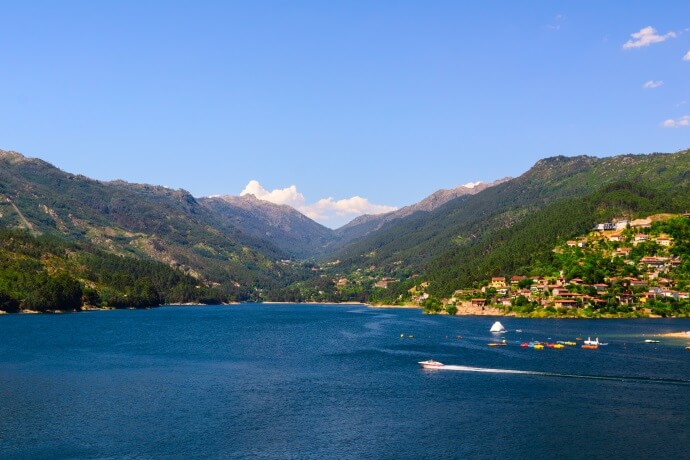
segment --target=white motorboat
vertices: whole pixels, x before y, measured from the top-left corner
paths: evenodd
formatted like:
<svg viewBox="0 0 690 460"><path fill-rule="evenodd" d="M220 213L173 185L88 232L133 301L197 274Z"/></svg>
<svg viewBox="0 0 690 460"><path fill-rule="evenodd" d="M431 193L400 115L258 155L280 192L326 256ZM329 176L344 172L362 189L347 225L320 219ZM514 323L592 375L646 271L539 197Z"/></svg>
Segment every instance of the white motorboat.
<svg viewBox="0 0 690 460"><path fill-rule="evenodd" d="M433 360L428 360L424 361L418 362L423 368L428 369L440 368L444 366L444 364L440 362Z"/></svg>

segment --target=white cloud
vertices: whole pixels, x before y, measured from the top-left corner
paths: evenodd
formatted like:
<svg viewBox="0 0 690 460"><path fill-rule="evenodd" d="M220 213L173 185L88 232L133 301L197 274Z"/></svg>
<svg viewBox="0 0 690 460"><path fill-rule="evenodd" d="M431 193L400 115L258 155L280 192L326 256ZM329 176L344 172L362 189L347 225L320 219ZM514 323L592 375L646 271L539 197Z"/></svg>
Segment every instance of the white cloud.
<svg viewBox="0 0 690 460"><path fill-rule="evenodd" d="M251 180L240 194L240 196L251 194L259 199L271 202L275 204L283 204L298 208L306 203L303 195L297 191L297 189L295 185L282 189L276 189L272 191L269 191L262 187L259 182L255 180Z"/></svg>
<svg viewBox="0 0 690 460"><path fill-rule="evenodd" d="M662 126L666 128L677 128L690 126L690 116L686 115L676 119L668 119L662 122Z"/></svg>
<svg viewBox="0 0 690 460"><path fill-rule="evenodd" d="M683 56L683 60L686 61L690 61L690 51L689 51Z"/></svg>
<svg viewBox="0 0 690 460"><path fill-rule="evenodd" d="M476 182L471 182L463 185L463 187L470 188L474 188L479 185L483 183L482 181L478 181Z"/></svg>
<svg viewBox="0 0 690 460"><path fill-rule="evenodd" d="M660 81L649 80L642 85L643 88L648 89L654 89L663 86L664 82L659 80Z"/></svg>
<svg viewBox="0 0 690 460"><path fill-rule="evenodd" d="M350 219L365 214L379 214L393 211L398 208L385 205L379 205L371 203L365 198L355 196L347 199L336 200L331 197L318 200L317 202L303 207L300 211L312 219L323 223L346 218Z"/></svg>
<svg viewBox="0 0 690 460"><path fill-rule="evenodd" d="M336 200L331 197L321 199L314 203L308 204L303 194L297 191L297 187L293 185L287 188L268 191L257 180L251 180L240 194L240 197L252 193L256 198L278 204L283 204L291 206L313 220L327 226L339 226L363 214L379 214L394 211L395 207L370 203L368 199L357 196L344 199Z"/></svg>
<svg viewBox="0 0 690 460"><path fill-rule="evenodd" d="M624 49L639 48L648 46L654 43L660 43L670 38L674 38L678 35L674 32L669 32L664 35L659 35L653 27L648 26L643 28L639 31L631 34L632 39L627 41L623 46Z"/></svg>

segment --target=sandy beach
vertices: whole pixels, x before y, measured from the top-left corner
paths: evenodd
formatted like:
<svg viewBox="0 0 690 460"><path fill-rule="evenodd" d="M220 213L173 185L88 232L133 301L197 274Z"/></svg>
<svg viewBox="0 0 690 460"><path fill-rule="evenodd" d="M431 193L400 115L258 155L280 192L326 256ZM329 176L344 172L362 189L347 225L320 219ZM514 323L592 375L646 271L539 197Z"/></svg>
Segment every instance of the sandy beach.
<svg viewBox="0 0 690 460"><path fill-rule="evenodd" d="M494 307L486 306L484 307L468 305L463 306L459 305L455 316L514 316L514 314L510 314L506 315L504 311ZM418 309L422 308L418 305L367 305L371 308L395 308ZM438 314L446 314L446 312L444 311Z"/></svg>
<svg viewBox="0 0 690 460"><path fill-rule="evenodd" d="M488 306L482 307L478 306L466 305L458 305L457 308L456 316L515 316L513 315L508 315L502 310L494 307Z"/></svg>
<svg viewBox="0 0 690 460"><path fill-rule="evenodd" d="M420 306L416 305L384 305L370 304L365 305L370 308L378 308L383 309L394 308L413 309L417 309L421 308Z"/></svg>
<svg viewBox="0 0 690 460"><path fill-rule="evenodd" d="M662 337L677 338L685 338L690 339L690 331L685 331L683 332L674 332L658 334L658 335Z"/></svg>

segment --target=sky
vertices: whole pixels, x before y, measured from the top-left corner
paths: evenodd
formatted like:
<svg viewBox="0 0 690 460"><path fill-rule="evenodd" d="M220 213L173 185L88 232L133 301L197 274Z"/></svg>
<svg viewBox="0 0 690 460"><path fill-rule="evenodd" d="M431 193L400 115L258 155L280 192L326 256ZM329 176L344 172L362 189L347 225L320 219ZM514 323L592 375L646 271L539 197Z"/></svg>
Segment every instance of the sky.
<svg viewBox="0 0 690 460"><path fill-rule="evenodd" d="M675 152L690 147L690 1L403 1L75 1L0 1L0 148L48 161L63 170L102 180L120 179L186 189L195 196L255 194L259 198L291 205L328 227L338 227L362 213L384 212L419 201L439 189L522 174L540 159L556 155L608 156L629 153Z"/></svg>

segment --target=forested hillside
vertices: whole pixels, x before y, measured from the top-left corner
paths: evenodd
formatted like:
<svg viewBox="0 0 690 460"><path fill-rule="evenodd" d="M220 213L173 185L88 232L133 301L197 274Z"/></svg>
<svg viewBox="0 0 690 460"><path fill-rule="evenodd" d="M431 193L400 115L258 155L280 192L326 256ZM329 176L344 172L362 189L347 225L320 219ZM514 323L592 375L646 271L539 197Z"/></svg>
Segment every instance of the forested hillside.
<svg viewBox="0 0 690 460"><path fill-rule="evenodd" d="M220 283L228 294L241 290L245 298L254 295L258 289L271 288L289 283L294 271L290 265L280 264L275 261L291 257L266 238L258 238L244 232L230 222L220 220L186 191L169 189L165 187L127 183L122 181L102 182L64 172L41 160L25 157L17 153L0 151L0 227L29 230L33 235L54 235L73 242L87 243L107 253L161 262L206 283Z"/></svg>
<svg viewBox="0 0 690 460"><path fill-rule="evenodd" d="M22 310L38 311L77 310L87 306L105 308L139 308L179 302L222 302L235 300L235 296L205 285L195 279L161 263L108 254L90 245L71 243L54 236L33 236L22 230L0 230L0 310L11 312Z"/></svg>
<svg viewBox="0 0 690 460"><path fill-rule="evenodd" d="M608 185L623 181L637 182L654 191L673 193L674 189L690 185L690 151L684 151L674 154L630 155L600 159L591 157L555 157L539 161L534 167L520 177L487 189L475 195L460 197L429 213L417 213L389 224L374 234L350 245L332 257L341 261L340 268L346 272L360 266L374 266L382 273L393 275L398 272L426 273L432 277L441 276L435 272L446 269L476 272L475 268L449 268L446 263L456 259L458 253L472 252L472 266L481 264L480 260L496 249L498 235L522 222L527 226L537 213L549 206L565 199L583 197ZM543 241L548 246L554 241ZM591 216L592 223L596 216Z"/></svg>

